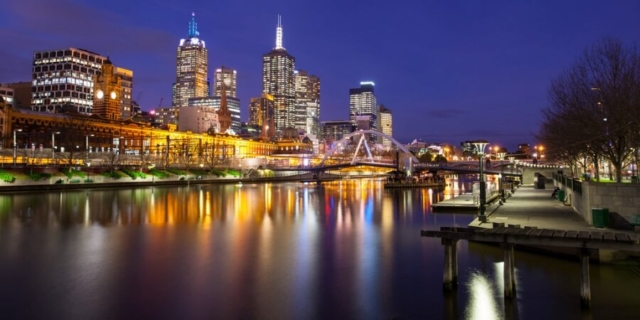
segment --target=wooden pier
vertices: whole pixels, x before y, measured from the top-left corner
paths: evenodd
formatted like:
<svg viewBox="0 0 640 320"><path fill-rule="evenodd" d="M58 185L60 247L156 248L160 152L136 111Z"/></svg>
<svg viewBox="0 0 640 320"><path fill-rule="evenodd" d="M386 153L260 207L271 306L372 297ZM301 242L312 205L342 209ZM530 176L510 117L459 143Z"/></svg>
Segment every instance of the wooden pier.
<svg viewBox="0 0 640 320"><path fill-rule="evenodd" d="M514 264L515 260L514 249L515 245L544 246L574 248L580 257L581 267L581 303L583 307L589 307L591 303L591 297L589 271L589 256L591 250L608 249L631 251L640 251L640 235L617 232L573 231L542 229L531 227L522 228L518 225L510 225L506 226L502 223L494 223L492 229L459 228L443 227L439 230L421 230L421 237L440 238L445 248L443 279L443 287L445 291L454 290L457 286L457 277L458 273L456 243L461 240L496 243L500 244L504 251L504 298L509 299L514 297L515 289L515 271Z"/></svg>

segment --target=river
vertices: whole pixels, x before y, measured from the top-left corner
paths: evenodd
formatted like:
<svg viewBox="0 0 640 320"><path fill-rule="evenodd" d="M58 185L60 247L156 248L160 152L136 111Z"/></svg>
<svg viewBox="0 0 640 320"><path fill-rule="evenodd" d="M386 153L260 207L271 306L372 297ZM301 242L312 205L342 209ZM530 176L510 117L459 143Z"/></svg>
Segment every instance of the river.
<svg viewBox="0 0 640 320"><path fill-rule="evenodd" d="M440 191L428 189L383 190L382 180L353 179L316 185L296 183L252 184L219 184L127 189L97 189L61 192L0 195L0 319L534 319L603 319L640 317L640 267L633 263L621 265L591 265L592 307L590 311L581 311L579 295L579 263L573 260L516 251L517 298L512 302L504 304L501 285L502 252L498 247L463 241L459 243L459 288L454 294L442 294L443 247L438 240L420 237L420 229L434 229L444 226L465 226L475 217L470 214L432 213L429 204L469 188L468 183L449 181L455 187Z"/></svg>

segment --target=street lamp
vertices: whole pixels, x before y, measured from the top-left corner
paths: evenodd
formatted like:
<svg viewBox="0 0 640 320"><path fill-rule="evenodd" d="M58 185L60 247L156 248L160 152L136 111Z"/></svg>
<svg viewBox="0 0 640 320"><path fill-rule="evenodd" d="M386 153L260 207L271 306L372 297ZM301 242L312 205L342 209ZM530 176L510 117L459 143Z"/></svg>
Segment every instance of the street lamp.
<svg viewBox="0 0 640 320"><path fill-rule="evenodd" d="M89 144L89 136L95 136L92 134L90 135L85 135L85 157L84 162L86 166L88 162Z"/></svg>
<svg viewBox="0 0 640 320"><path fill-rule="evenodd" d="M503 201L505 200L504 193L504 186L503 182L504 178L503 171L503 161L506 154L505 152L498 152L497 155L500 161L500 171L499 184L500 196Z"/></svg>
<svg viewBox="0 0 640 320"><path fill-rule="evenodd" d="M485 148L489 143L486 141L477 141L472 143L474 144L479 160L479 180L480 190L480 218L479 218L481 222L486 222L485 210L486 194L485 183L483 173L483 168L484 164L483 157Z"/></svg>
<svg viewBox="0 0 640 320"><path fill-rule="evenodd" d="M55 161L55 135L61 133L59 132L52 132L51 137L52 155L52 163L56 162Z"/></svg>
<svg viewBox="0 0 640 320"><path fill-rule="evenodd" d="M22 129L14 129L13 132L13 148L14 146L13 155L13 167L17 166L16 165L17 153L17 142L16 133L22 131Z"/></svg>

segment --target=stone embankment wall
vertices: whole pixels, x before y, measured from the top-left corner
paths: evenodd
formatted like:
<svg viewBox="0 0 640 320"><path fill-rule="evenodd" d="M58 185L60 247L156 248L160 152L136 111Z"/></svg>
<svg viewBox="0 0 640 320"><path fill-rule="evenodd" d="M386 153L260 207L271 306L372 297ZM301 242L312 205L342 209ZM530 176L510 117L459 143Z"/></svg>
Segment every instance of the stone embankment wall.
<svg viewBox="0 0 640 320"><path fill-rule="evenodd" d="M581 192L578 192L556 180L554 184L564 190L568 196L568 202L588 223L593 224L591 212L591 208L608 208L610 213L614 213L629 221L632 214L640 214L640 184L624 183L602 183L590 181L585 181L581 182Z"/></svg>

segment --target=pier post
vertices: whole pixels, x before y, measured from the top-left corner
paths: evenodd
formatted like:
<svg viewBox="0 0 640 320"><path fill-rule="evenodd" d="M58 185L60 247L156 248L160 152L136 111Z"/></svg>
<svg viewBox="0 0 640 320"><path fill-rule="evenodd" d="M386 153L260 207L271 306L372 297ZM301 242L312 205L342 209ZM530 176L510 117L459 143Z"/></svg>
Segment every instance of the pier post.
<svg viewBox="0 0 640 320"><path fill-rule="evenodd" d="M513 298L515 289L515 282L514 261L514 255L513 244L504 242L502 246L504 250L504 271L503 269L504 277L504 298Z"/></svg>
<svg viewBox="0 0 640 320"><path fill-rule="evenodd" d="M580 253L581 269L581 306L584 308L589 308L591 300L590 282L589 267L589 250L585 248L586 249L581 249Z"/></svg>
<svg viewBox="0 0 640 320"><path fill-rule="evenodd" d="M455 247L457 240L449 239L442 239L442 243L444 246L444 254L443 279L443 291L450 291L454 290L457 286L457 251Z"/></svg>

